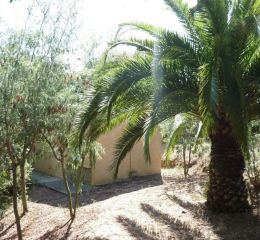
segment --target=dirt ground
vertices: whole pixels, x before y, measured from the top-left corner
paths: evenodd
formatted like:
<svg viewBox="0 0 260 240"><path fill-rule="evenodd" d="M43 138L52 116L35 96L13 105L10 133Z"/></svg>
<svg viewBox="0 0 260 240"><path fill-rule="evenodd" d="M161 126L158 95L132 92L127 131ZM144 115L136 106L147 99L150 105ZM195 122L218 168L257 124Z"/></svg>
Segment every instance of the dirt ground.
<svg viewBox="0 0 260 240"><path fill-rule="evenodd" d="M71 226L69 220L69 213L66 207L66 196L42 187L34 187L30 190L29 201L29 213L22 217L21 222L25 239L32 240L57 239L120 240L128 239L157 240L178 239L182 240L195 239L212 239L260 240L260 218L256 213L234 214L230 215L209 213L204 207L205 199L204 195L207 179L206 175L192 176L185 180L180 173L172 170L162 170L162 177L157 176L138 178L131 181L96 187L81 195L80 204L75 221ZM8 210L0 225L0 240L16 239L16 230L12 211Z"/></svg>

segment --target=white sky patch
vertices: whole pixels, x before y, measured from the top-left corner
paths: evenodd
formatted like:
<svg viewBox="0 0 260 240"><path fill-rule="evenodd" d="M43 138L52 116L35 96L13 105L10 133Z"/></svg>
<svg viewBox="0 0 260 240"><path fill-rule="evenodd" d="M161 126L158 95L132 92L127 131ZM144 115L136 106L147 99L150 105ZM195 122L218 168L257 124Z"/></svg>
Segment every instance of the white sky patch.
<svg viewBox="0 0 260 240"><path fill-rule="evenodd" d="M162 26L180 32L182 31L181 25L172 12L168 10L166 5L163 0L78 0L79 5L77 18L80 23L80 27L77 34L79 42L77 44L81 50L81 56L74 56L74 60L80 61L84 56L82 49L85 46L90 43L91 39L98 41L100 50L101 52L106 46L107 42L112 39L120 23L135 21L150 23L158 26ZM0 0L0 31L3 32L6 28L17 29L23 29L24 27L27 15L27 9L31 4L33 0L17 0L10 4L8 0ZM197 1L195 0L185 0L190 6L194 6ZM79 65L81 63L75 63Z"/></svg>

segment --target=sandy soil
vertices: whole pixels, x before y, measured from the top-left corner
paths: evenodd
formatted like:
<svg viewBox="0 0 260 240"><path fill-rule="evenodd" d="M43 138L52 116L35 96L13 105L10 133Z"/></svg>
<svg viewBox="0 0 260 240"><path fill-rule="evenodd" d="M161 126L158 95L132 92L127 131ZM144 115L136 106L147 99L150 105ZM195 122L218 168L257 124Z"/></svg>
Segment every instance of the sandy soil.
<svg viewBox="0 0 260 240"><path fill-rule="evenodd" d="M34 187L30 190L29 205L29 213L22 217L21 221L25 240L63 239L78 239L101 240L147 239L156 240L181 239L179 240L194 239L227 240L231 239L242 240L260 240L260 218L256 213L236 214L229 215L209 213L204 206L205 199L204 194L207 179L205 175L188 177L187 181L179 174L170 170L164 170L161 178L157 176L133 179L133 181L92 188L90 192L82 194L76 218L72 226L69 221L69 213L66 207L66 196L42 187ZM1 221L0 225L0 240L16 239L16 231L12 212L9 210Z"/></svg>

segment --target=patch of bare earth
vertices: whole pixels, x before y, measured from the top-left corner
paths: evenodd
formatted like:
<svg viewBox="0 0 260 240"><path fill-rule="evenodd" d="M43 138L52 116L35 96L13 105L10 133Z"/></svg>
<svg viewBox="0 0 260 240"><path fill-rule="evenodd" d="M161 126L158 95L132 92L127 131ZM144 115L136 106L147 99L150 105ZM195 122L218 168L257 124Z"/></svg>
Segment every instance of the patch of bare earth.
<svg viewBox="0 0 260 240"><path fill-rule="evenodd" d="M130 181L93 188L88 192L81 195L77 216L71 226L69 221L69 213L66 207L66 196L43 187L34 187L30 192L29 213L22 217L21 222L25 239L56 239L78 239L101 240L147 239L158 240L179 239L183 240L190 239L212 239L260 240L260 225L258 215L253 213L225 215L209 213L204 206L205 201L204 192L207 179L205 175L199 176L191 176L186 180L180 174L176 174L171 170L163 170L162 179L158 176L137 178ZM0 239L16 239L16 230L12 213L10 209L2 220L2 230L0 234Z"/></svg>

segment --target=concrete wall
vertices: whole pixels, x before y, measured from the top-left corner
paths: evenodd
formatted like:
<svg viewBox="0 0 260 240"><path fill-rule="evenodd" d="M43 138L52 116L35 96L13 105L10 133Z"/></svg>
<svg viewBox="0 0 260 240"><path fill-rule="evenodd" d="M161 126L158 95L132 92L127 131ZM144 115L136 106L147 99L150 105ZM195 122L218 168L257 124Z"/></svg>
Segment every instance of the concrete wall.
<svg viewBox="0 0 260 240"><path fill-rule="evenodd" d="M130 175L139 176L155 174L159 174L161 170L161 163L162 151L160 134L159 133L154 136L150 145L151 164L146 164L143 155L143 141L141 140L137 143L129 154L125 158L121 164L119 170L117 182L118 181L129 178ZM114 154L114 147L117 140L122 134L123 126L118 126L110 132L100 137L98 141L101 143L105 150L101 160L98 160L95 165L91 170L91 184L95 185L104 184L110 183L114 181L113 177L113 173L110 169L113 160ZM53 176L62 177L61 169L59 163L55 160L50 152L47 152L44 156L39 158L34 165L34 168L39 171ZM85 168L90 168L89 160L85 160Z"/></svg>

